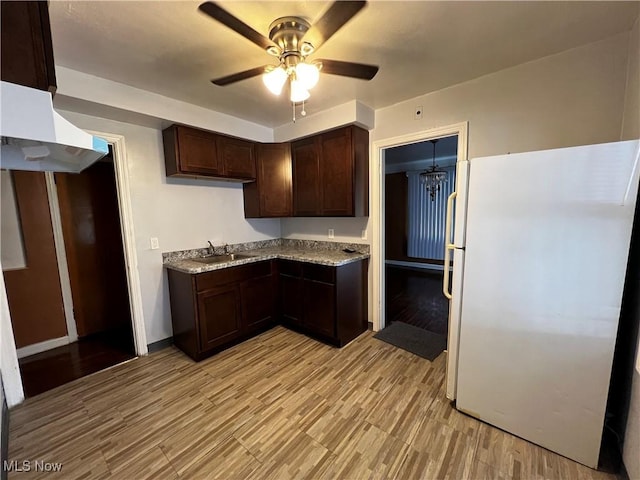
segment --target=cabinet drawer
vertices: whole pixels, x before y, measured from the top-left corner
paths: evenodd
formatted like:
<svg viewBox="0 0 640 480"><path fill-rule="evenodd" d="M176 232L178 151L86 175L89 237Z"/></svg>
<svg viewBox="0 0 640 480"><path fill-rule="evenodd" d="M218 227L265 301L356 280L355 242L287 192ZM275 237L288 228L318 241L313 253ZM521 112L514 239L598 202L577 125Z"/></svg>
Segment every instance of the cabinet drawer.
<svg viewBox="0 0 640 480"><path fill-rule="evenodd" d="M198 292L202 291L225 284L239 282L249 278L264 276L271 274L271 261L265 261L244 265L221 269L196 275L196 289Z"/></svg>
<svg viewBox="0 0 640 480"><path fill-rule="evenodd" d="M304 278L316 281L333 284L335 283L335 267L328 266L315 264L309 264L305 263L303 266L303 274Z"/></svg>
<svg viewBox="0 0 640 480"><path fill-rule="evenodd" d="M279 260L278 267L279 265L279 273L285 275L296 277L302 277L302 264L299 262L287 260Z"/></svg>

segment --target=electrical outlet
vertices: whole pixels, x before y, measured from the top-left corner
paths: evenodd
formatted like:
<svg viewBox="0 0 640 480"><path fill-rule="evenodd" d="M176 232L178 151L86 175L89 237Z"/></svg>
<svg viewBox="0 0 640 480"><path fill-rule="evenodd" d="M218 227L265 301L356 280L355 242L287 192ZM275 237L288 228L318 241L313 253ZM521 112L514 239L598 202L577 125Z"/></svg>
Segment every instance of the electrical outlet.
<svg viewBox="0 0 640 480"><path fill-rule="evenodd" d="M361 239L366 240L367 238L367 231L365 228L363 231L362 229L361 235Z"/></svg>
<svg viewBox="0 0 640 480"><path fill-rule="evenodd" d="M157 237L151 237L150 240L150 246L152 250L158 249L159 247L159 241Z"/></svg>
<svg viewBox="0 0 640 480"><path fill-rule="evenodd" d="M334 237L334 229L328 229L328 237L329 239L333 239Z"/></svg>
<svg viewBox="0 0 640 480"><path fill-rule="evenodd" d="M414 115L414 119L416 119L417 120L422 118L423 116L423 107L420 105L415 107Z"/></svg>

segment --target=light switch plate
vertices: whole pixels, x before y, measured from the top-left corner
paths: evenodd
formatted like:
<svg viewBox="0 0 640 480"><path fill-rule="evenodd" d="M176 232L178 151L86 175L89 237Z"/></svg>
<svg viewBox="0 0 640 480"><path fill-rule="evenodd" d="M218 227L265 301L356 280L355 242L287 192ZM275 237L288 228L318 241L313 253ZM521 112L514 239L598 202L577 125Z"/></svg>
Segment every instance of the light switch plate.
<svg viewBox="0 0 640 480"><path fill-rule="evenodd" d="M159 241L157 237L151 237L150 240L150 246L152 250L158 249L159 247Z"/></svg>
<svg viewBox="0 0 640 480"><path fill-rule="evenodd" d="M334 237L334 229L328 229L328 237L329 239L333 239Z"/></svg>

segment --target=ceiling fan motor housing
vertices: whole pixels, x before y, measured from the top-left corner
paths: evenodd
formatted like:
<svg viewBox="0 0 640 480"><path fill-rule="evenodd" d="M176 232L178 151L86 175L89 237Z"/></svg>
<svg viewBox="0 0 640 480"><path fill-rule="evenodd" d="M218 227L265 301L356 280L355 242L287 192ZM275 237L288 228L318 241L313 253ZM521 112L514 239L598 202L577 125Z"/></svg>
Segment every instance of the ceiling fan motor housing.
<svg viewBox="0 0 640 480"><path fill-rule="evenodd" d="M300 17L290 16L277 18L270 26L269 37L280 49L277 55L276 52L268 52L278 56L286 67L293 67L302 60L303 57L308 55L313 52L313 48L310 44L301 41L310 27L310 23Z"/></svg>

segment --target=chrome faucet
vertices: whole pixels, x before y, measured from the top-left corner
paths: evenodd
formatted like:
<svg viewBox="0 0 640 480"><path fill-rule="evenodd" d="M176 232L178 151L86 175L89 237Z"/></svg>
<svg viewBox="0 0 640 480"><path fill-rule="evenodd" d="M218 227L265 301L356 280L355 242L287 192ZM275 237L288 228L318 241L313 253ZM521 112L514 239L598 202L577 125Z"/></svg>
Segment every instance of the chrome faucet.
<svg viewBox="0 0 640 480"><path fill-rule="evenodd" d="M224 253L225 255L229 255L230 253L230 248L228 244L226 242L224 245Z"/></svg>
<svg viewBox="0 0 640 480"><path fill-rule="evenodd" d="M215 251L213 244L212 245L211 241L208 241L209 247L209 251L211 255L214 255Z"/></svg>

